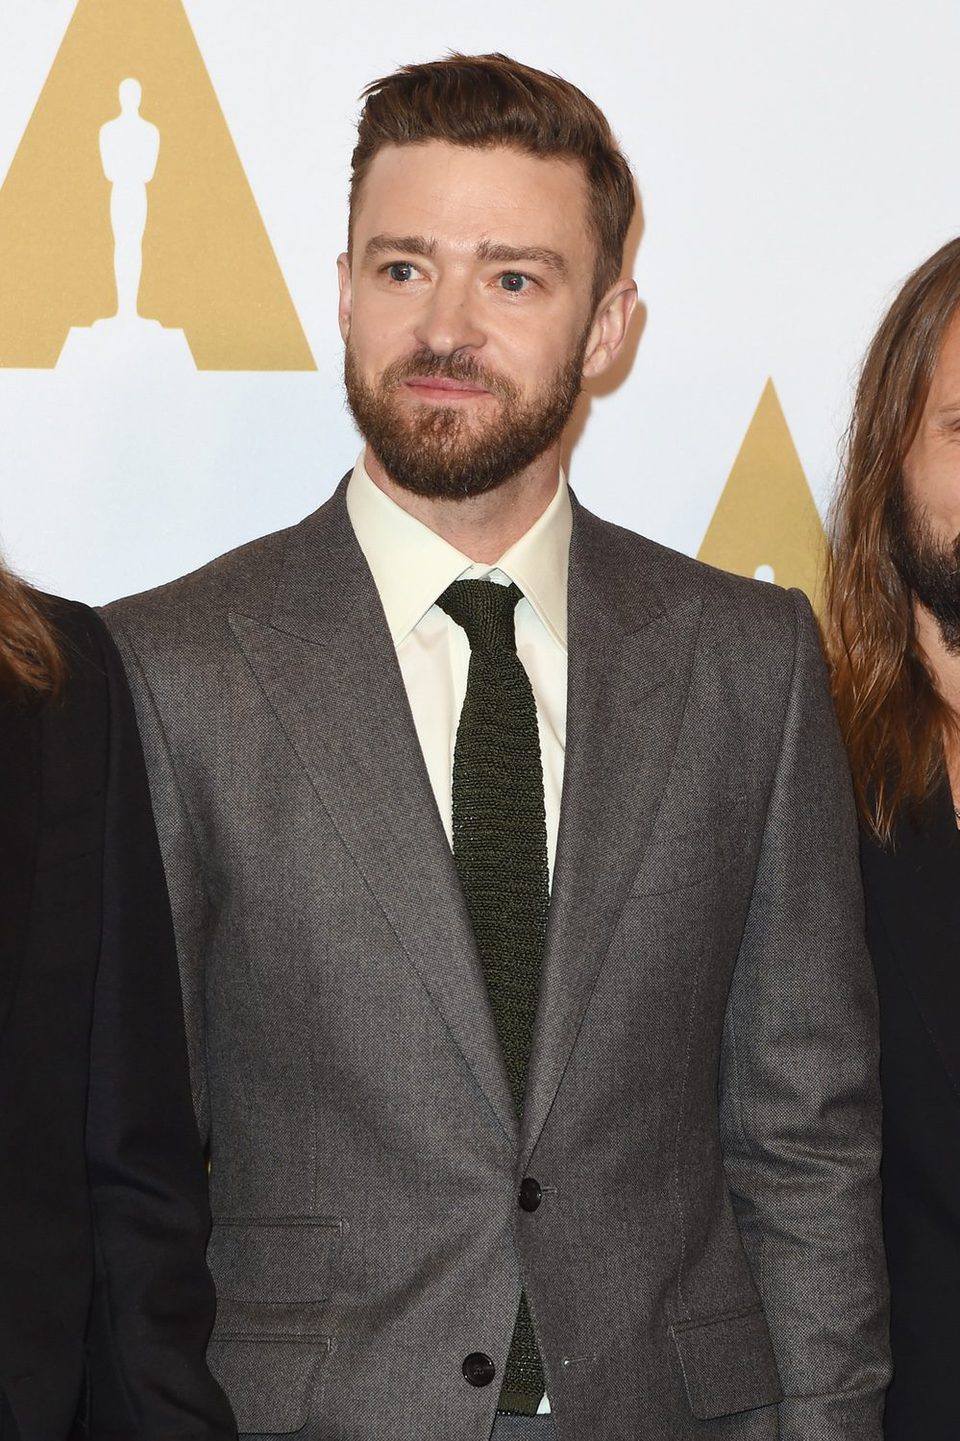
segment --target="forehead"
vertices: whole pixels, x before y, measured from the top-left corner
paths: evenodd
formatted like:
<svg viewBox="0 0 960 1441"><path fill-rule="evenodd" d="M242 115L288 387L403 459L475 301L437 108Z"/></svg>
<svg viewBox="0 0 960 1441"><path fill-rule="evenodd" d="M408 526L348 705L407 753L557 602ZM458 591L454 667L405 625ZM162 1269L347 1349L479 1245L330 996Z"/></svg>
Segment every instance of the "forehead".
<svg viewBox="0 0 960 1441"><path fill-rule="evenodd" d="M949 392L956 402L960 397L960 310L956 311L945 329L941 346L935 366L928 397L928 408L943 402Z"/></svg>
<svg viewBox="0 0 960 1441"><path fill-rule="evenodd" d="M538 157L507 146L473 148L434 141L403 146L386 146L375 155L363 181L354 216L354 242L361 248L369 236L383 233L428 235L440 242L473 249L479 239L490 239L517 246L549 246L571 256L591 247L587 209L588 199L586 175L580 162L554 157Z"/></svg>

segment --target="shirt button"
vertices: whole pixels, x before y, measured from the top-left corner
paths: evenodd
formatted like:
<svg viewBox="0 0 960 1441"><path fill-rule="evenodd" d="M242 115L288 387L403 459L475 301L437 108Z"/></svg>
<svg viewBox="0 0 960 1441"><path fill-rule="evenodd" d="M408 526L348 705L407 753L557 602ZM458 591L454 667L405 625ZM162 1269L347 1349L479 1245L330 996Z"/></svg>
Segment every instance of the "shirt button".
<svg viewBox="0 0 960 1441"><path fill-rule="evenodd" d="M496 1368L492 1359L484 1353L477 1352L469 1354L464 1360L462 1366L463 1375L469 1384L476 1387L485 1387L492 1382L496 1374Z"/></svg>
<svg viewBox="0 0 960 1441"><path fill-rule="evenodd" d="M535 1212L542 1201L542 1190L540 1184L535 1178L529 1176L524 1178L520 1186L518 1199L520 1207L527 1212Z"/></svg>

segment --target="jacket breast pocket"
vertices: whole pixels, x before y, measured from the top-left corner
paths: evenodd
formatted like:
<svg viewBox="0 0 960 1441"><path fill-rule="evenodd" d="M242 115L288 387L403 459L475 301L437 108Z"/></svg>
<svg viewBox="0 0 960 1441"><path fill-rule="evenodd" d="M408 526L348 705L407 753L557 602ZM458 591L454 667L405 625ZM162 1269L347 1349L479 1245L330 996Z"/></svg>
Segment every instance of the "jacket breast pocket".
<svg viewBox="0 0 960 1441"><path fill-rule="evenodd" d="M706 1420L777 1404L783 1399L783 1391L764 1314L760 1307L750 1310L676 1324L669 1329L678 1354L690 1408L696 1418Z"/></svg>
<svg viewBox="0 0 960 1441"><path fill-rule="evenodd" d="M300 1430L318 1404L324 1360L332 1345L326 1326L326 1308L345 1227L340 1219L290 1217L273 1219L228 1219L215 1221L207 1257L217 1289L217 1315L208 1355L211 1370L229 1398L241 1433L282 1434Z"/></svg>
<svg viewBox="0 0 960 1441"><path fill-rule="evenodd" d="M743 793L715 792L688 797L684 803L667 800L657 818L631 891L632 897L660 894L699 884L728 870L742 859L748 846L747 823L749 808Z"/></svg>

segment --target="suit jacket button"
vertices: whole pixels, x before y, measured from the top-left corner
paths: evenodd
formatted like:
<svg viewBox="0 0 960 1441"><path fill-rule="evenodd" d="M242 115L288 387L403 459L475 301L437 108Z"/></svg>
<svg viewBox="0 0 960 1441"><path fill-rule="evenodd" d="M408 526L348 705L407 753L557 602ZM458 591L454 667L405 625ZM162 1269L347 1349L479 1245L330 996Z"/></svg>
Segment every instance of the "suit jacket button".
<svg viewBox="0 0 960 1441"><path fill-rule="evenodd" d="M483 1387L489 1385L493 1380L496 1374L496 1368L492 1359L484 1353L477 1352L468 1354L462 1364L463 1374L468 1383L476 1387Z"/></svg>
<svg viewBox="0 0 960 1441"><path fill-rule="evenodd" d="M520 1207L527 1212L535 1212L542 1201L542 1188L535 1178L528 1176L523 1179L520 1187L518 1199Z"/></svg>

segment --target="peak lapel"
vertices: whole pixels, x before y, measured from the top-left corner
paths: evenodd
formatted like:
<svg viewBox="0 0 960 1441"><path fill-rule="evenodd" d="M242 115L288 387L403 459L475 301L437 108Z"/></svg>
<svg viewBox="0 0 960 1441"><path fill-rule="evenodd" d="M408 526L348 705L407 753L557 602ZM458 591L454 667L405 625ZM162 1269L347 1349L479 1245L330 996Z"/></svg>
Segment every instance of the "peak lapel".
<svg viewBox="0 0 960 1441"><path fill-rule="evenodd" d="M630 536L629 558L609 553L617 532L577 506L571 552L568 631L569 643L567 743L557 856L541 988L521 1136L524 1165L538 1139L566 1067L631 880L638 868L661 800L681 726L701 608L699 597L686 597L674 606L666 603L644 574L635 573L637 539Z"/></svg>
<svg viewBox="0 0 960 1441"><path fill-rule="evenodd" d="M235 637L335 827L455 1041L507 1137L516 1141L517 1121L460 884L426 772L396 656L375 587L347 517L341 489L330 503L293 532L276 601L269 619L235 613L229 618Z"/></svg>

